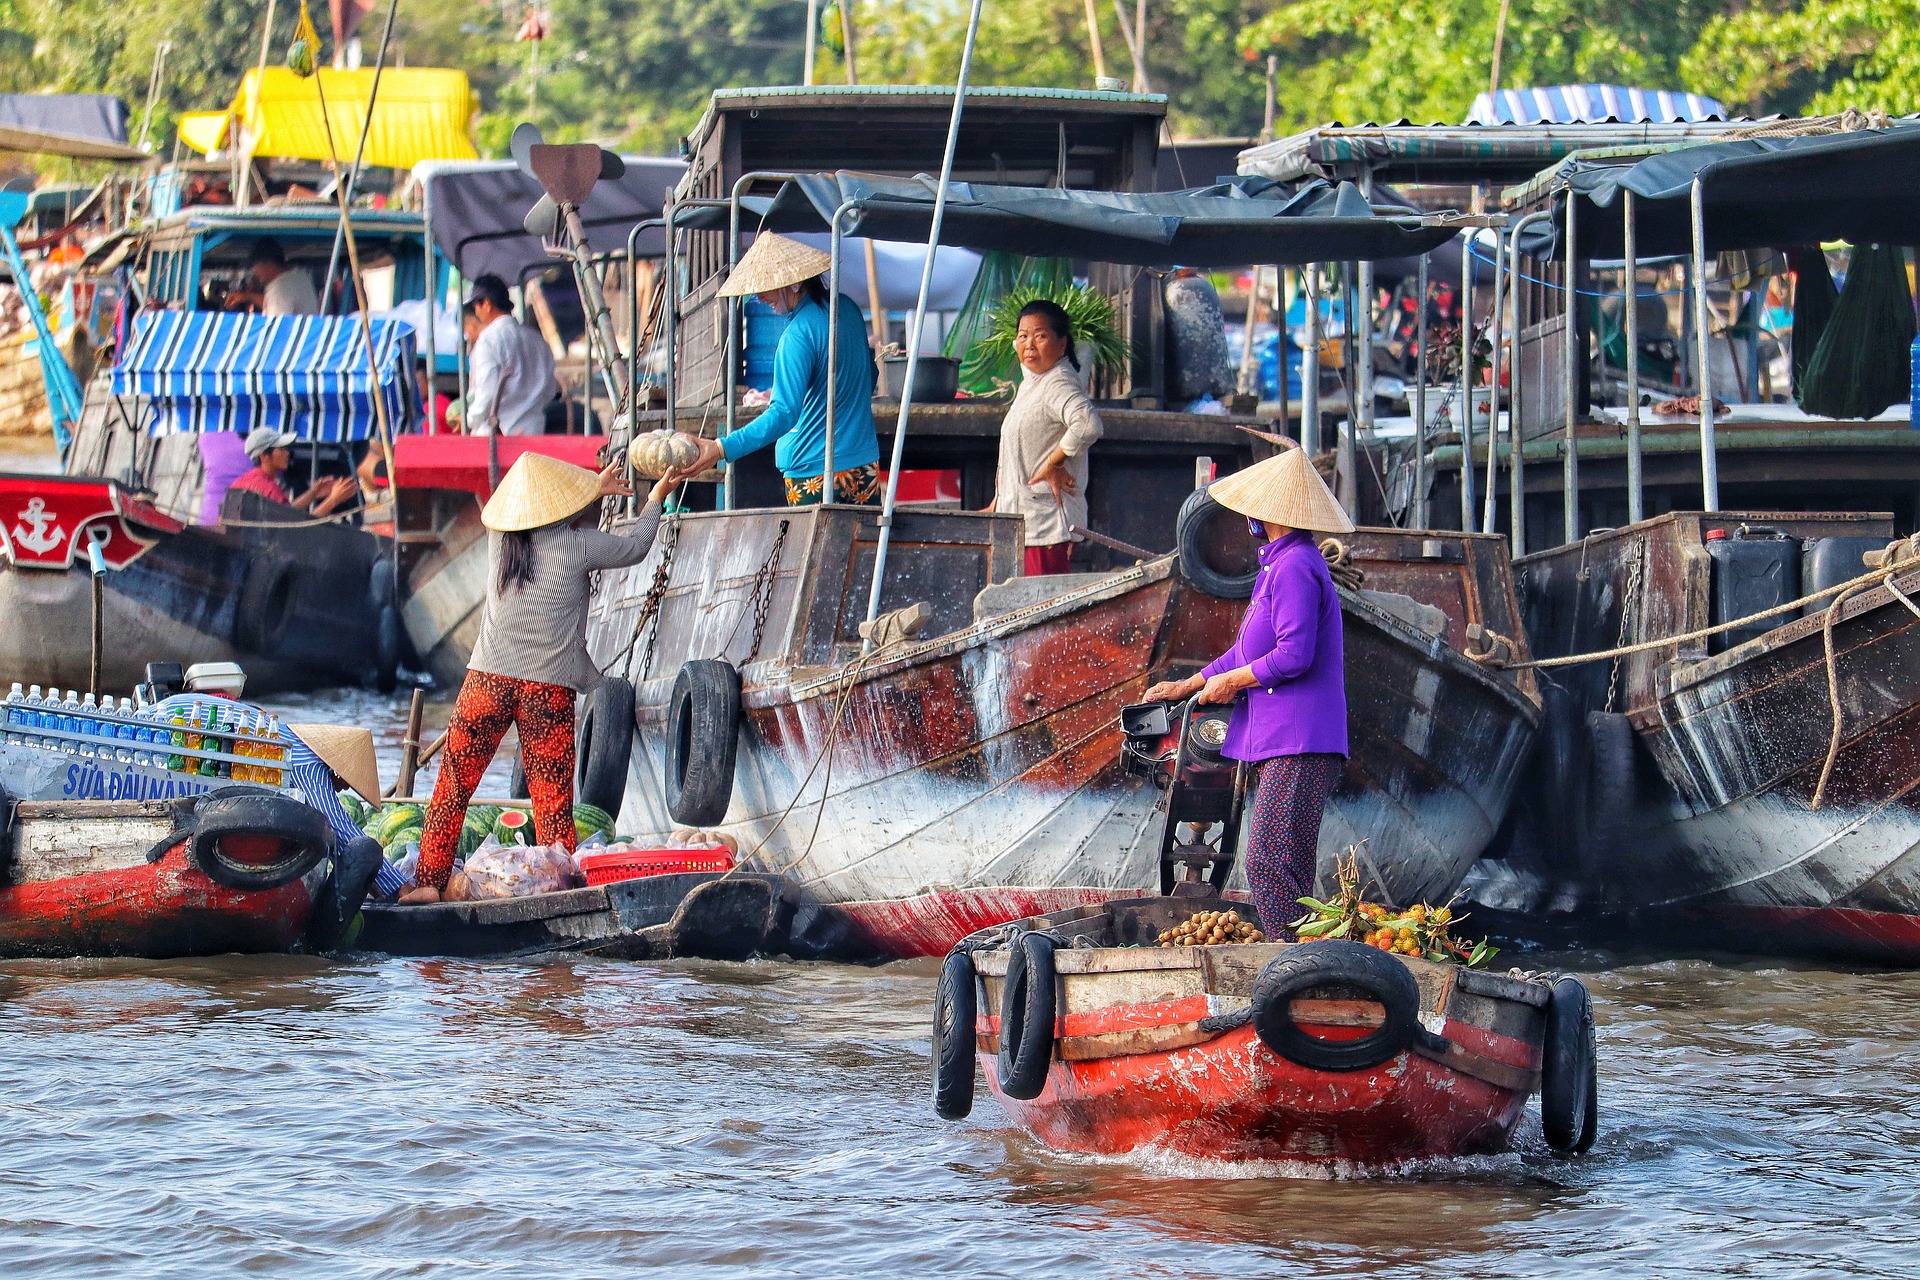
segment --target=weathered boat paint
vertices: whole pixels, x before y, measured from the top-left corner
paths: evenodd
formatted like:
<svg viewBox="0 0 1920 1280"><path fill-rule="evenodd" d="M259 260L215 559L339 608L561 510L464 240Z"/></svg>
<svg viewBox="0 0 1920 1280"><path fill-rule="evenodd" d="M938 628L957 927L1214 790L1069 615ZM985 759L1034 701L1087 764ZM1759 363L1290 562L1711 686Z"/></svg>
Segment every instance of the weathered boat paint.
<svg viewBox="0 0 1920 1280"><path fill-rule="evenodd" d="M724 657L743 669L743 721L732 804L725 825L758 869L785 875L823 902L847 908L866 942L892 955L938 955L975 928L1052 906L1145 892L1159 885L1156 791L1121 767L1118 711L1164 674L1190 671L1229 647L1244 605L1193 590L1166 556L1111 575L1078 575L1005 614L973 596L1006 577L979 564L1012 554L995 516L901 512L894 546L905 568L883 604L891 609L929 592L943 634L860 661L850 635L870 556L873 512L835 508L705 514L683 519L657 619L637 631L668 537L641 566L604 575L593 604L589 647L610 674L635 676L637 734L620 826L661 839L673 829L665 797L666 730L674 674L686 658ZM1438 610L1439 631L1424 631L1392 612L1382 597L1343 591L1354 750L1323 829L1323 860L1356 843L1385 896L1400 902L1448 895L1497 828L1539 715L1529 679L1487 669L1457 652L1469 623L1517 634L1517 614L1496 539L1382 533L1356 540L1357 553L1386 589ZM753 650L754 617L764 601L763 645Z"/></svg>

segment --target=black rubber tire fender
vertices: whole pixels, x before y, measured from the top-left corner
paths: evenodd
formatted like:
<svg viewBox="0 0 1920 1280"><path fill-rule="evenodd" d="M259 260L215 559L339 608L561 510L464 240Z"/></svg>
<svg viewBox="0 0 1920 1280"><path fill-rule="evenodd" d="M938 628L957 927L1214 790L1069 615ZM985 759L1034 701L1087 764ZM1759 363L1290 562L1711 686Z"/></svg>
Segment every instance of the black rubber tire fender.
<svg viewBox="0 0 1920 1280"><path fill-rule="evenodd" d="M1337 1073L1365 1070L1389 1061L1408 1049L1422 1029L1418 1020L1420 1001L1418 984L1405 964L1377 948L1343 939L1321 939L1294 945L1268 961L1257 976L1251 996L1251 1022L1262 1043L1279 1057L1305 1068ZM1379 1002L1384 1008L1383 1026L1358 1039L1333 1041L1310 1035L1292 1018L1291 1001L1318 988L1341 988Z"/></svg>
<svg viewBox="0 0 1920 1280"><path fill-rule="evenodd" d="M1540 1104L1543 1137L1550 1148L1563 1153L1581 1154L1590 1148L1597 1133L1597 1059L1592 1001L1585 985L1575 978L1563 977L1554 983L1547 1008L1543 1047Z"/></svg>
<svg viewBox="0 0 1920 1280"><path fill-rule="evenodd" d="M1183 502L1176 519L1175 539L1180 573L1190 584L1207 594L1224 599L1250 599L1258 573L1257 544L1247 528L1245 518L1216 502L1204 488L1194 490Z"/></svg>
<svg viewBox="0 0 1920 1280"><path fill-rule="evenodd" d="M332 851L333 835L325 817L316 809L288 797L251 788L223 788L200 799L195 808L193 831L187 845L189 860L211 880L226 887L247 891L271 889L302 877ZM229 836L275 836L291 844L294 850L278 862L259 866L237 863L220 855L220 841Z"/></svg>
<svg viewBox="0 0 1920 1280"><path fill-rule="evenodd" d="M1596 863L1607 861L1623 840L1630 839L1638 806L1639 776L1637 736L1628 717L1620 713L1597 711L1588 713L1585 724L1586 769L1583 824L1589 861Z"/></svg>
<svg viewBox="0 0 1920 1280"><path fill-rule="evenodd" d="M977 1037L978 994L977 971L969 952L952 952L945 958L937 987L932 1035L933 1104L936 1115L949 1120L965 1119L970 1113L974 1102Z"/></svg>
<svg viewBox="0 0 1920 1280"><path fill-rule="evenodd" d="M374 687L380 694L391 694L398 686L398 677L403 651L403 627L399 607L390 603L380 607L376 619L374 659Z"/></svg>
<svg viewBox="0 0 1920 1280"><path fill-rule="evenodd" d="M674 683L670 706L665 771L665 787L669 810L676 823L696 828L723 822L732 798L740 722L740 675L732 665L722 660L702 659L683 663Z"/></svg>
<svg viewBox="0 0 1920 1280"><path fill-rule="evenodd" d="M235 605L233 640L237 648L249 654L270 656L279 649L293 616L296 579L294 567L287 561L269 557L257 557L248 569Z"/></svg>
<svg viewBox="0 0 1920 1280"><path fill-rule="evenodd" d="M625 795L635 724L635 694L632 685L623 678L607 677L585 697L576 730L576 760L574 786L576 802L599 808L617 816Z"/></svg>
<svg viewBox="0 0 1920 1280"><path fill-rule="evenodd" d="M332 951L346 938L384 859L380 846L372 838L362 835L335 852L328 878L309 920L307 943L315 951Z"/></svg>
<svg viewBox="0 0 1920 1280"><path fill-rule="evenodd" d="M1037 1097L1044 1090L1051 1064L1058 1003L1058 987L1055 963L1055 940L1048 935L1030 932L1019 935L1011 947L1002 991L996 1076L1001 1090L1007 1097L1025 1101Z"/></svg>

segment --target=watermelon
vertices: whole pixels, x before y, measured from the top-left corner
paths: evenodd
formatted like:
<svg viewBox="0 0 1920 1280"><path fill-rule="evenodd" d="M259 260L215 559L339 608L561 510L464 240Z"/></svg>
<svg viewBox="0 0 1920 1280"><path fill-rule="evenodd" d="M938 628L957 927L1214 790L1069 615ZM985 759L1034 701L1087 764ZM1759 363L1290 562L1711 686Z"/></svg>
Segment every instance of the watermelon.
<svg viewBox="0 0 1920 1280"><path fill-rule="evenodd" d="M343 807L355 825L364 827L374 810L353 792L348 790L337 793Z"/></svg>
<svg viewBox="0 0 1920 1280"><path fill-rule="evenodd" d="M493 831L502 811L497 807L476 805L468 808L457 847L458 856L464 857L475 851Z"/></svg>
<svg viewBox="0 0 1920 1280"><path fill-rule="evenodd" d="M493 828L493 835L501 844L530 843L533 832L533 822L529 812L521 809L507 809L501 812Z"/></svg>
<svg viewBox="0 0 1920 1280"><path fill-rule="evenodd" d="M397 833L406 827L424 825L424 810L422 806L413 804L393 804L382 807L367 832L383 845L389 844Z"/></svg>
<svg viewBox="0 0 1920 1280"><path fill-rule="evenodd" d="M583 804L575 804L573 814L577 838L584 841L597 833L611 838L614 831L614 823L612 817L603 810L594 806Z"/></svg>

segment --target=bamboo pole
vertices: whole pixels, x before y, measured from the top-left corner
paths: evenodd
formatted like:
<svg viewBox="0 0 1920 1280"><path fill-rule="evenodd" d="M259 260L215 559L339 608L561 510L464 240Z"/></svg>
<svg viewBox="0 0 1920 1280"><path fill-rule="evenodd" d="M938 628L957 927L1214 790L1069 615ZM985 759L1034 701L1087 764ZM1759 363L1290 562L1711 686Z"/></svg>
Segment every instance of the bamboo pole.
<svg viewBox="0 0 1920 1280"><path fill-rule="evenodd" d="M1096 79L1106 79L1108 74L1097 16L1096 0L1085 0L1085 10L1090 48Z"/></svg>

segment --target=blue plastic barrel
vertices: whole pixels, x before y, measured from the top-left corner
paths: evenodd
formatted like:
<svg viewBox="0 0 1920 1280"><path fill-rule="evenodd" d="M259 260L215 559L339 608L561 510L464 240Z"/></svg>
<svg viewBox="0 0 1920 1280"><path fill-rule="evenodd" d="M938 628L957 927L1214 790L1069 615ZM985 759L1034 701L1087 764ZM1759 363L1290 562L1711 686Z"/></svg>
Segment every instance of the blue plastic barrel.
<svg viewBox="0 0 1920 1280"><path fill-rule="evenodd" d="M749 387L764 390L772 387L775 349L791 317L781 315L755 297L747 297L744 302L743 312L745 319L744 362L743 382Z"/></svg>

